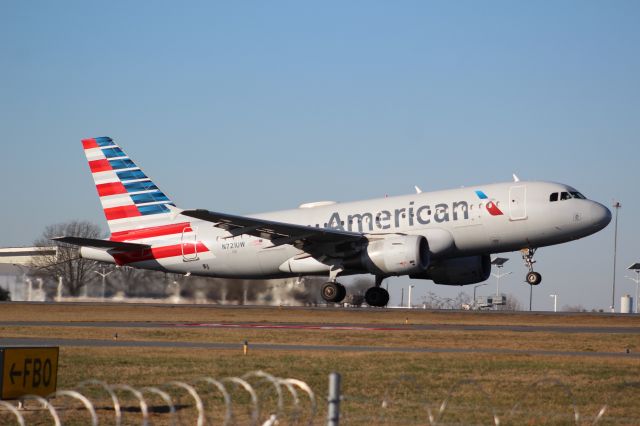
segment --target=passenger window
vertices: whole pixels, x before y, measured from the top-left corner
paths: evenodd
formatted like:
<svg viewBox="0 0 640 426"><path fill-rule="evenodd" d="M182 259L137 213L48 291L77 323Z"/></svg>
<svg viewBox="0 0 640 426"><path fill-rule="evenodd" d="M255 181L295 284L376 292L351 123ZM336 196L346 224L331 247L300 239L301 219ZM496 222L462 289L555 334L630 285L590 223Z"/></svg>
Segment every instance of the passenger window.
<svg viewBox="0 0 640 426"><path fill-rule="evenodd" d="M552 193L550 196L550 202L554 202L558 201L558 193Z"/></svg>
<svg viewBox="0 0 640 426"><path fill-rule="evenodd" d="M571 199L571 195L567 192L562 192L561 195L561 200L566 200Z"/></svg>

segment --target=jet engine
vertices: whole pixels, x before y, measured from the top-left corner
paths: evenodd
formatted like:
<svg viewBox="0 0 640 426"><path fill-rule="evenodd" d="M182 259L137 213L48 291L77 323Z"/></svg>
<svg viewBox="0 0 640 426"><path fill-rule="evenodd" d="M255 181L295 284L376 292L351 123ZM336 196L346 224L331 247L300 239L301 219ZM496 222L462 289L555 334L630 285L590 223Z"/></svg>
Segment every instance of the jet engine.
<svg viewBox="0 0 640 426"><path fill-rule="evenodd" d="M431 279L435 284L450 285L465 285L478 283L486 280L490 277L491 271L491 260L489 255L472 256L444 259L437 262L431 265L428 271L417 274L410 274L410 278L415 279Z"/></svg>
<svg viewBox="0 0 640 426"><path fill-rule="evenodd" d="M429 245L425 237L418 235L406 235L370 241L358 260L365 270L373 274L386 276L393 275L403 275L424 272L428 267L430 262Z"/></svg>

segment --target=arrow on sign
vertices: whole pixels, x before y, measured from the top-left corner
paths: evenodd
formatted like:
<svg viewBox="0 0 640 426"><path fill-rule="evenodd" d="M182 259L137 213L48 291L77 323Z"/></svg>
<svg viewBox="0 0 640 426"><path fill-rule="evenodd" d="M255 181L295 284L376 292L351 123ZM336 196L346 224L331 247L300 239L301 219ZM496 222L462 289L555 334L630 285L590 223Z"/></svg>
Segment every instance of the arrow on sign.
<svg viewBox="0 0 640 426"><path fill-rule="evenodd" d="M11 384L15 384L14 380L14 376L22 377L22 372L20 371L15 371L15 363L13 363L10 370L10 374Z"/></svg>

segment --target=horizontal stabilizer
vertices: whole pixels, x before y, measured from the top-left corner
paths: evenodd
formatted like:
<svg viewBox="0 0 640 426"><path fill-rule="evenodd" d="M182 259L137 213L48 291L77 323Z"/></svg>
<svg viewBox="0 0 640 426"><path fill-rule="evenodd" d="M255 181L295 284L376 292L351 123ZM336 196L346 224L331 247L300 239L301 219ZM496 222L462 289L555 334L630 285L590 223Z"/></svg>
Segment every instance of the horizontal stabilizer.
<svg viewBox="0 0 640 426"><path fill-rule="evenodd" d="M116 249L122 251L134 251L148 249L151 247L150 245L134 243L122 242L98 239L75 237L56 237L51 240L74 245L99 248Z"/></svg>

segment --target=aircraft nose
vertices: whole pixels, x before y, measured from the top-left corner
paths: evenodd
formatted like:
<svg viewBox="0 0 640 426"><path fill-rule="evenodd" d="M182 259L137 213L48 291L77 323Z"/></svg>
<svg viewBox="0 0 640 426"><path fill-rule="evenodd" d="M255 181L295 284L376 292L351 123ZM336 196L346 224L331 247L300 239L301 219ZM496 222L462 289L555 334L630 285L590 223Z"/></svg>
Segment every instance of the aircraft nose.
<svg viewBox="0 0 640 426"><path fill-rule="evenodd" d="M591 209L591 218L593 226L599 230L604 228L610 223L612 216L611 212L608 208L601 204L596 202L592 202Z"/></svg>

